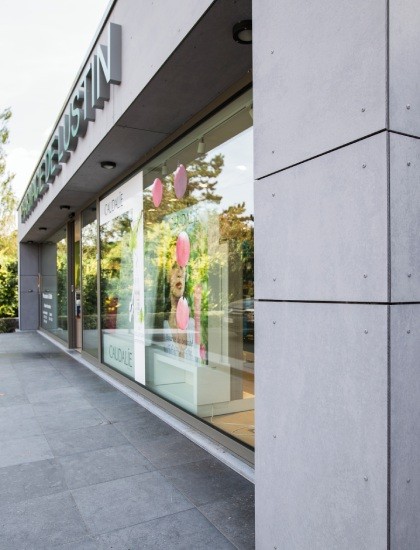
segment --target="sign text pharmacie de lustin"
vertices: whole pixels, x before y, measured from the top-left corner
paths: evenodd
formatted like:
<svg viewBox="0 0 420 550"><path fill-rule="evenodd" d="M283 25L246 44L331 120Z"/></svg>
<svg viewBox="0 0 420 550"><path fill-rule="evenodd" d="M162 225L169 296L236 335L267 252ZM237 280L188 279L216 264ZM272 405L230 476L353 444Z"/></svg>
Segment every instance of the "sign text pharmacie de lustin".
<svg viewBox="0 0 420 550"><path fill-rule="evenodd" d="M62 164L67 162L70 157L70 152L76 149L79 137L85 136L89 121L95 121L96 109L104 109L104 101L110 100L110 84L121 84L121 42L122 30L120 25L110 23L108 30L108 46L100 45L85 68L77 89L73 92L60 123L57 127L43 157L23 198L20 210L22 224L26 221L35 208L37 203L49 189L48 184L52 183L61 170Z"/></svg>

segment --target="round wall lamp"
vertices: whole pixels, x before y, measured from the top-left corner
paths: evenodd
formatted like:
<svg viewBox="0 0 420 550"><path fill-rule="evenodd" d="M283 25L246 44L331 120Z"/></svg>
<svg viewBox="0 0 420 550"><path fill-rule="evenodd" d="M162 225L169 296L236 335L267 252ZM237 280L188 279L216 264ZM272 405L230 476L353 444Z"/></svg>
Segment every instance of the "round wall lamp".
<svg viewBox="0 0 420 550"><path fill-rule="evenodd" d="M244 20L239 22L234 25L232 30L233 34L233 38L237 43L242 44L252 44L252 20Z"/></svg>
<svg viewBox="0 0 420 550"><path fill-rule="evenodd" d="M102 161L100 164L102 168L106 169L107 170L111 170L116 168L116 163L112 161Z"/></svg>

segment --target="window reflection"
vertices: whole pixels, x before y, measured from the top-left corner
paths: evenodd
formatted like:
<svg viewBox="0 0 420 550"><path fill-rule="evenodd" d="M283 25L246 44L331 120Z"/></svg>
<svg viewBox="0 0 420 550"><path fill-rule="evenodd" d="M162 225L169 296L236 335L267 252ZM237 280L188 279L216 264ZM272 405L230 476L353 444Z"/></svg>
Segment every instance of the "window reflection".
<svg viewBox="0 0 420 550"><path fill-rule="evenodd" d="M44 329L48 330L64 341L68 342L67 294L68 283L67 272L67 239L66 230L64 227L54 235L49 242L43 244L42 249L41 276L41 325Z"/></svg>
<svg viewBox="0 0 420 550"><path fill-rule="evenodd" d="M96 206L97 205L93 204L82 213L82 297L81 310L83 334L83 350L87 352L95 357L99 357L98 348L99 343L98 334L97 295L97 229Z"/></svg>
<svg viewBox="0 0 420 550"><path fill-rule="evenodd" d="M241 109L213 128L203 138L208 153L197 155L197 141L164 160L170 174L162 177L161 168L145 168L144 216L146 362L146 385L155 392L253 447L254 441L254 307L252 122L246 109ZM185 195L180 198L175 193L174 173L180 163L187 169L188 183ZM162 201L157 207L153 200L153 182L158 177L163 185Z"/></svg>

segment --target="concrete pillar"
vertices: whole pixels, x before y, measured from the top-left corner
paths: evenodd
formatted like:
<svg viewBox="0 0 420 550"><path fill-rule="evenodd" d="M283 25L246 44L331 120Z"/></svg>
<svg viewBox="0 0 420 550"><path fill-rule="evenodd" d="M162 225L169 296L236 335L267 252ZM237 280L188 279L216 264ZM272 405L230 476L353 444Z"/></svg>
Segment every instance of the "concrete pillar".
<svg viewBox="0 0 420 550"><path fill-rule="evenodd" d="M39 245L35 243L31 244L25 243L19 243L19 326L20 330L34 330L39 328L39 292L38 285L39 263Z"/></svg>
<svg viewBox="0 0 420 550"><path fill-rule="evenodd" d="M303 0L253 0L255 181L256 385L256 549L298 550L302 549L407 550L416 548L420 539L420 297L420 61L420 6L413 0L332 1L310 2Z"/></svg>

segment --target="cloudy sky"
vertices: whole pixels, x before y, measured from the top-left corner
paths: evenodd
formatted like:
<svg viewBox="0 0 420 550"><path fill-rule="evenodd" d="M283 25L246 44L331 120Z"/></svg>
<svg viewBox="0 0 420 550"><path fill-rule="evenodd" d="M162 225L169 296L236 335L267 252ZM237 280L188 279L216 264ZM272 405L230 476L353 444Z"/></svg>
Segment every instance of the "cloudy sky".
<svg viewBox="0 0 420 550"><path fill-rule="evenodd" d="M0 30L1 43L0 62L0 112L6 107L11 107L13 115L9 125L10 133L10 141L6 148L8 170L15 173L14 188L19 199L24 191L58 115L68 94L110 0L1 0Z"/></svg>

